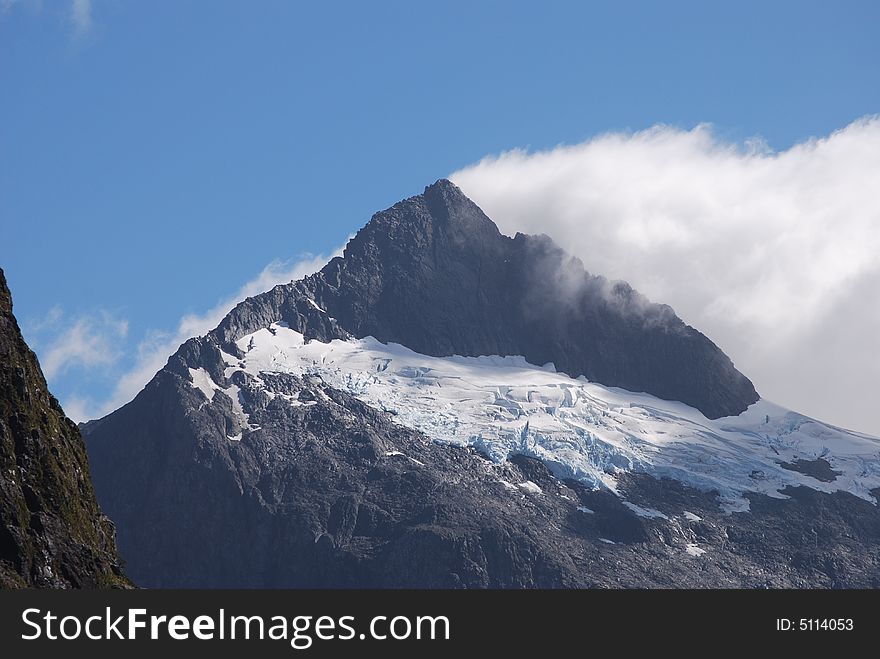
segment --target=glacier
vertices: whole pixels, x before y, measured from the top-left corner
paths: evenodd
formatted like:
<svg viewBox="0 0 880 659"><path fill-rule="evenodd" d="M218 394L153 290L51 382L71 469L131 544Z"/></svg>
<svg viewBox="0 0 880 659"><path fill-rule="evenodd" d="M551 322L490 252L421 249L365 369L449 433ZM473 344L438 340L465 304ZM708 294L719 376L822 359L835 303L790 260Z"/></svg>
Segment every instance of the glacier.
<svg viewBox="0 0 880 659"><path fill-rule="evenodd" d="M488 468L518 453L540 459L559 478L573 478L594 487L617 491L617 479L623 472L639 472L674 479L704 491L717 491L724 511L747 512L749 491L785 499L784 488L804 485L827 493L842 490L875 503L871 490L880 487L880 439L822 423L762 399L739 415L710 420L693 407L647 394L605 386L556 371L552 364L537 367L516 356L436 357L420 354L396 343L384 344L371 337L325 343L307 339L281 322L238 339L242 358L223 352L227 379L242 371L250 387L267 389L262 374L283 373L320 378L326 385L348 392L365 403L388 412L400 424L420 431L434 442L473 447L488 458ZM205 371L191 372L193 384L211 398L217 389L232 395L235 412L241 415L243 435L260 430L250 425L239 400L239 388L221 389ZM814 461L821 458L832 467L832 478L819 479L791 468L798 461ZM523 483L518 488L533 495L541 494ZM291 405L304 404L285 395Z"/></svg>

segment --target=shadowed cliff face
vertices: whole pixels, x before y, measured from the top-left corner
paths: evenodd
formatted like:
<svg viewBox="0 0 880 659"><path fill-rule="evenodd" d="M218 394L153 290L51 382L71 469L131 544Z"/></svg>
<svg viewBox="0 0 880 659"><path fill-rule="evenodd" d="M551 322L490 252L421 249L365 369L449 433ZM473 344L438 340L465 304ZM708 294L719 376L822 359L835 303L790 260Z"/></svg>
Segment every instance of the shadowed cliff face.
<svg viewBox="0 0 880 659"><path fill-rule="evenodd" d="M35 355L26 345L12 312L12 301L3 273L0 269L0 494L0 584L4 587L46 587L69 588L124 586L128 584L121 571L115 545L113 524L100 512L92 487L84 444L76 425L66 417L56 399L50 394Z"/></svg>

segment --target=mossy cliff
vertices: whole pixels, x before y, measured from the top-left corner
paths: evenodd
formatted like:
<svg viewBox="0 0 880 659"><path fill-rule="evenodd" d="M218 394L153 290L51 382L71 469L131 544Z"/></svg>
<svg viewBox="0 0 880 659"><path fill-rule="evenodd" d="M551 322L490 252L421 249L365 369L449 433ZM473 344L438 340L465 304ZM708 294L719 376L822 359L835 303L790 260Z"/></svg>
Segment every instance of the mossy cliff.
<svg viewBox="0 0 880 659"><path fill-rule="evenodd" d="M12 311L12 300L2 269L0 269L0 586L6 588L27 587L81 588L124 587L130 585L122 572L116 549L114 525L100 510L94 495L85 448L78 428L64 413L59 403L50 393L37 359L24 340Z"/></svg>

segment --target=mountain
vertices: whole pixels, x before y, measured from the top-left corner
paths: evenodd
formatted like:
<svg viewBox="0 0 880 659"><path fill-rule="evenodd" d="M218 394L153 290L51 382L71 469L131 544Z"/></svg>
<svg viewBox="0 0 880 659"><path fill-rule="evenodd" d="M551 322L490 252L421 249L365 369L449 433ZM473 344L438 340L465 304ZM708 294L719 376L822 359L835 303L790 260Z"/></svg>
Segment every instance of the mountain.
<svg viewBox="0 0 880 659"><path fill-rule="evenodd" d="M212 332L186 342L131 403L84 428L99 500L118 525L120 550L134 579L146 586L342 587L876 586L878 582L880 441L834 428L761 400L750 383L714 344L664 306L650 303L626 284L594 276L545 236L506 236L452 183L441 180L374 217L321 272L240 302Z"/></svg>
<svg viewBox="0 0 880 659"><path fill-rule="evenodd" d="M546 236L504 236L487 216L451 182L442 179L420 194L377 214L346 246L343 257L333 259L321 272L299 283L251 300L224 320L214 335L221 346L278 319L320 339L372 336L380 341L400 343L420 353L435 356L520 355L536 366L550 362L566 374L690 404L711 418L740 413L759 398L753 385L710 340L681 321L668 306L652 304L625 283L588 275L580 261L567 255ZM320 325L312 329L309 319L297 306L303 299L315 301L347 334Z"/></svg>
<svg viewBox="0 0 880 659"><path fill-rule="evenodd" d="M49 392L37 359L24 340L12 311L12 301L4 273L0 269L0 493L0 585L4 588L27 587L76 588L129 586L122 572L116 550L113 524L100 511L91 484L85 447L76 425L66 417L58 402Z"/></svg>

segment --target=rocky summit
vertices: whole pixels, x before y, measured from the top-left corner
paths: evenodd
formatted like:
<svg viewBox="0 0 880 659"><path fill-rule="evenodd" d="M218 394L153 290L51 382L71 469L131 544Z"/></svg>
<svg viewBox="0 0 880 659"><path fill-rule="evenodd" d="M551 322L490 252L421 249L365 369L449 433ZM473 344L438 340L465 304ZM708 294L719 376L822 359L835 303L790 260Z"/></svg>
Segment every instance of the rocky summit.
<svg viewBox="0 0 880 659"><path fill-rule="evenodd" d="M49 392L37 359L24 341L12 311L12 299L2 270L0 270L0 493L0 586L5 588L26 587L76 588L123 587L130 585L122 572L116 550L113 525L98 507L91 482L85 447L76 425L66 417L58 402Z"/></svg>
<svg viewBox="0 0 880 659"><path fill-rule="evenodd" d="M185 342L130 404L83 427L99 499L116 523L128 572L140 585L173 587L718 587L874 586L878 585L880 441L826 425L760 399L751 383L710 340L681 321L669 307L649 302L627 285L586 273L584 266L543 236L505 236L455 185L443 179L374 217L321 272L240 302L212 332Z"/></svg>
<svg viewBox="0 0 880 659"><path fill-rule="evenodd" d="M613 282L586 272L581 261L568 255L546 236L503 236L493 222L451 182L442 179L419 194L377 214L346 246L343 257L334 259L316 275L249 300L222 322L214 336L222 346L274 320L284 320L319 339L335 338L372 336L380 341L400 343L420 353L436 356L520 355L534 365L552 364L565 374L689 404L712 418L740 413L759 398L751 382L735 368L727 356L705 336L680 320L669 306L653 304L624 282ZM300 307L312 299L335 320L336 327L314 326Z"/></svg>

